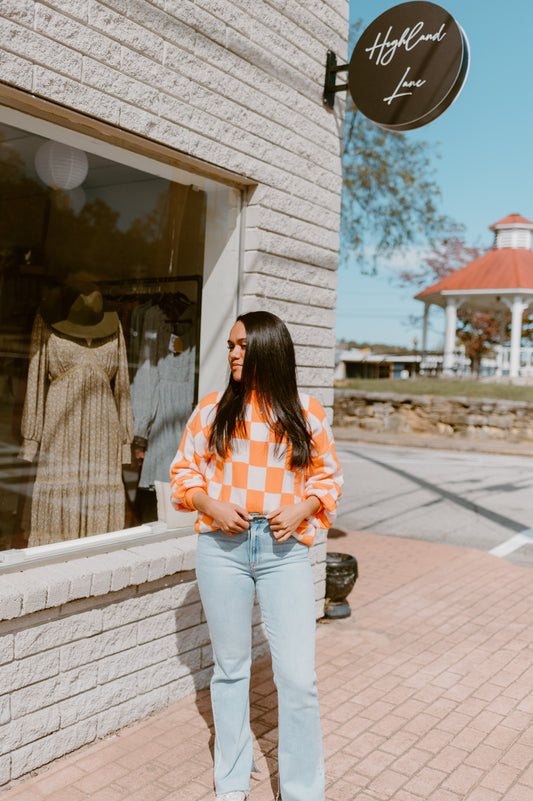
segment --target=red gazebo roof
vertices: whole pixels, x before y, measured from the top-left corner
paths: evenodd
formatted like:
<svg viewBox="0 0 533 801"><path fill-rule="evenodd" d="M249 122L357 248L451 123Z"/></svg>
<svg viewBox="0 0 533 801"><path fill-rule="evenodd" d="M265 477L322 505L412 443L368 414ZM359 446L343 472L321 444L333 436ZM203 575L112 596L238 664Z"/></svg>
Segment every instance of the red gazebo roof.
<svg viewBox="0 0 533 801"><path fill-rule="evenodd" d="M528 295L533 293L533 251L516 248L502 248L493 250L463 267L451 273L416 295L416 299L444 305L445 301L444 295L456 293L470 295L494 295L499 291L503 293L515 290L525 290Z"/></svg>
<svg viewBox="0 0 533 801"><path fill-rule="evenodd" d="M501 220L490 225L488 229L493 230L499 227L515 227L513 226L520 227L525 226L533 228L533 222L527 220L519 214L511 214Z"/></svg>

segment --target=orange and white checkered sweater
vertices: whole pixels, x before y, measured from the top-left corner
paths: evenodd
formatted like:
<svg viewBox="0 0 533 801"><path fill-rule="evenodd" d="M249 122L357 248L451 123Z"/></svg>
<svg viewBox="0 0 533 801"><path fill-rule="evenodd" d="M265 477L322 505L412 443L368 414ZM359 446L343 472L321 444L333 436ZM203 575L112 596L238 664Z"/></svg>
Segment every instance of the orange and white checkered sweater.
<svg viewBox="0 0 533 801"><path fill-rule="evenodd" d="M315 495L321 502L321 509L303 522L294 536L307 545L312 545L318 528L327 529L333 524L343 481L340 465L336 457L333 436L324 411L319 402L311 396L300 393L300 401L306 421L312 437L312 462L308 469L291 469L288 457L288 445L286 441L276 445L274 433L264 420L254 392L247 404L245 419L246 435L233 438L225 460L208 449L210 430L222 392L214 392L203 398L190 417L178 451L170 469L173 505L180 511L193 511L192 497L199 488L215 499L234 503L245 508L248 513L267 514L281 505L296 503ZM199 512L195 527L198 532L208 532L217 528L212 518Z"/></svg>

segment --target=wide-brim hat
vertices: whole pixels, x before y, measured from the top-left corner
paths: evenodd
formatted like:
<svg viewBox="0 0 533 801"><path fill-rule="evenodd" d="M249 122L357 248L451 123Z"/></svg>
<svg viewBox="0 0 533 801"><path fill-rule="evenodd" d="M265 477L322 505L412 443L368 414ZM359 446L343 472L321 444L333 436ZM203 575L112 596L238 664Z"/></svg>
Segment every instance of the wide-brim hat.
<svg viewBox="0 0 533 801"><path fill-rule="evenodd" d="M62 319L49 321L52 328L68 336L79 338L102 338L110 336L116 332L119 326L119 318L115 311L104 311L104 304L102 295L97 289L87 294L80 293L72 303L68 311L67 316Z"/></svg>

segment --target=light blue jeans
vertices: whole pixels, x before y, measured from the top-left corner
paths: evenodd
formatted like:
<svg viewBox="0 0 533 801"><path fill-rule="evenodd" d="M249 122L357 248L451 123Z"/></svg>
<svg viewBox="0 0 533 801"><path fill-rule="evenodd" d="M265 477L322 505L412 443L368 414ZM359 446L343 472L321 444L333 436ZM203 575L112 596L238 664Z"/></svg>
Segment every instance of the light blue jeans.
<svg viewBox="0 0 533 801"><path fill-rule="evenodd" d="M250 721L249 695L252 610L256 591L269 641L278 699L279 742L278 747L279 780L282 801L324 801L324 763L314 660L315 648L315 597L308 547L291 537L287 542L278 543L274 538L266 517L253 516L248 531L231 536L219 531L199 534L196 569L199 588L212 642L215 666L211 684L211 694L215 731L214 777L217 795L239 790L248 792L253 761L253 748Z"/></svg>

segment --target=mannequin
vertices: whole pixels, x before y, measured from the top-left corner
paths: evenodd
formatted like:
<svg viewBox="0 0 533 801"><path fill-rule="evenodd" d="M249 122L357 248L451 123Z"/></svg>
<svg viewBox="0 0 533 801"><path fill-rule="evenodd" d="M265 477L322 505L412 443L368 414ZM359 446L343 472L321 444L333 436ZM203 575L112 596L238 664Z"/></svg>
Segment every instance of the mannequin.
<svg viewBox="0 0 533 801"><path fill-rule="evenodd" d="M115 312L104 310L102 294L96 289L76 294L63 288L50 300L42 304L33 324L27 387L22 420L22 446L19 456L32 462L38 454L37 474L33 490L29 546L82 537L124 528L125 494L122 478L122 465L131 463L131 442L133 438L133 420L128 375L126 348L119 319ZM69 302L68 314L63 314Z"/></svg>

